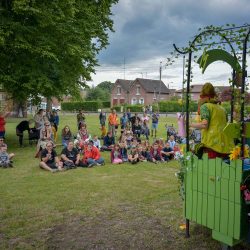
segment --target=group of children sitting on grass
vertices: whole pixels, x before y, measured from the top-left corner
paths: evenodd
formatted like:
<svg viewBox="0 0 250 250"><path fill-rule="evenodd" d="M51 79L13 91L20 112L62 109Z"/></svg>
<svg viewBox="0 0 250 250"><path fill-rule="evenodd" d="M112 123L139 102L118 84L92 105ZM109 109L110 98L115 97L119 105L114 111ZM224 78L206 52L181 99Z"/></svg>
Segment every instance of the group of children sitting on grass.
<svg viewBox="0 0 250 250"><path fill-rule="evenodd" d="M47 170L54 172L61 170L65 170L78 167L90 167L104 165L104 160L101 156L101 152L106 151L110 151L110 160L112 164L120 164L124 162L128 162L132 164L135 164L139 162L144 162L148 161L156 164L162 162L167 162L175 158L177 154L181 154L179 146L173 135L169 136L168 140L164 141L163 139L155 139L153 143L150 145L149 140L143 140L133 133L129 128L124 130L119 139L115 142L116 138L109 131L103 139L103 144L96 135L92 138L88 131L86 123L81 125L81 126L76 136L74 137L71 132L69 126L65 126L62 134L63 138L63 148L60 159L58 158L51 142L47 142L46 148L41 151L41 158L40 167Z"/></svg>
<svg viewBox="0 0 250 250"><path fill-rule="evenodd" d="M148 161L156 164L162 162L167 162L175 158L176 154L180 154L180 149L178 143L175 142L173 137L168 139L164 143L163 139L155 140L151 146L148 140L143 141L134 136L129 144L127 144L126 135L122 135L118 143L114 144L111 149L111 163L116 164L120 164L124 162L130 162L131 164L135 164L139 162L144 162Z"/></svg>

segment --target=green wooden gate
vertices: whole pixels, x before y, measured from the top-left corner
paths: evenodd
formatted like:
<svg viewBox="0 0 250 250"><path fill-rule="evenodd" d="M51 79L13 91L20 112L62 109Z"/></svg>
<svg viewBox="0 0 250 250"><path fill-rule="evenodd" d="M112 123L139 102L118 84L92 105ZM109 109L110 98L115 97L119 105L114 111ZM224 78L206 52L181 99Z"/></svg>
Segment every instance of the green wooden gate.
<svg viewBox="0 0 250 250"><path fill-rule="evenodd" d="M211 229L213 238L221 242L230 246L234 245L246 237L247 229L247 218L246 207L243 199L242 199L240 187L243 179L250 172L242 172L242 161L240 160L231 161L230 165L223 162L221 158L212 159L208 159L207 153L203 155L203 159L199 159L194 155L188 153L191 159L187 161L187 166L185 176L185 217L190 220L207 227Z"/></svg>

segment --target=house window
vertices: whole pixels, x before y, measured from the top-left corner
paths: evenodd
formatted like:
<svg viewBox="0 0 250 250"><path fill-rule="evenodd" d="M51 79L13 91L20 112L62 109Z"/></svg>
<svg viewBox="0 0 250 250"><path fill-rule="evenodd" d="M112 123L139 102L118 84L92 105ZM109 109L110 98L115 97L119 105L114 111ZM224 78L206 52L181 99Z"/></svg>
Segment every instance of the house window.
<svg viewBox="0 0 250 250"><path fill-rule="evenodd" d="M153 100L155 101L157 99L155 91L154 93Z"/></svg>
<svg viewBox="0 0 250 250"><path fill-rule="evenodd" d="M136 98L132 98L131 103L131 104L135 105L133 104L137 104L137 99Z"/></svg>
<svg viewBox="0 0 250 250"><path fill-rule="evenodd" d="M140 95L140 86L137 86L136 89L136 95Z"/></svg>
<svg viewBox="0 0 250 250"><path fill-rule="evenodd" d="M113 99L113 106L114 106L118 104L118 100L117 99Z"/></svg>
<svg viewBox="0 0 250 250"><path fill-rule="evenodd" d="M144 99L142 97L139 101L139 104L144 104Z"/></svg>
<svg viewBox="0 0 250 250"><path fill-rule="evenodd" d="M119 86L117 86L117 95L121 95L121 87Z"/></svg>

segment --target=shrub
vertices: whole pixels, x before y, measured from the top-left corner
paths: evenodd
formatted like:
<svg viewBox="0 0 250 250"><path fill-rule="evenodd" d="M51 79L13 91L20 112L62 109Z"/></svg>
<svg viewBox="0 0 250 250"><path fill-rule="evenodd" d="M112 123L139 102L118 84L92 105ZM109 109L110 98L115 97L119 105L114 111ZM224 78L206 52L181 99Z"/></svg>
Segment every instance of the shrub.
<svg viewBox="0 0 250 250"><path fill-rule="evenodd" d="M162 101L158 103L160 113L161 112L181 112L183 110L184 112L186 107L184 102L183 106L179 101ZM197 112L198 106L197 102L191 101L189 104L189 111L192 112Z"/></svg>
<svg viewBox="0 0 250 250"><path fill-rule="evenodd" d="M61 104L61 106L62 110L66 111L70 111L79 110L81 109L85 111L97 111L98 109L110 107L110 102L92 101L84 101L82 102L65 102Z"/></svg>

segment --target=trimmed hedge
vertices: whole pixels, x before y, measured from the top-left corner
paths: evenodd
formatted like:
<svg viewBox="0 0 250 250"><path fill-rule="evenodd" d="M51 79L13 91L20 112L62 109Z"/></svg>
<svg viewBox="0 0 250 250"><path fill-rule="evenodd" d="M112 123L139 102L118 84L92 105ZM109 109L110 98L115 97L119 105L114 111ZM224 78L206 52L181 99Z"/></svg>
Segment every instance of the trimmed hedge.
<svg viewBox="0 0 250 250"><path fill-rule="evenodd" d="M125 111L129 109L130 109L131 112L142 112L143 109L143 105L135 104L137 105L123 105L123 111ZM115 106L111 108L115 109L118 113L119 112L121 111L121 106Z"/></svg>
<svg viewBox="0 0 250 250"><path fill-rule="evenodd" d="M105 108L109 108L110 106L110 102L104 101L106 102L96 101L84 101L82 102L67 102L61 103L61 106L62 110L66 111L70 111L79 110L81 109L85 111L97 111L98 109Z"/></svg>
<svg viewBox="0 0 250 250"><path fill-rule="evenodd" d="M185 110L185 103L182 105L180 102L176 101L162 101L158 103L160 113L161 112L182 112L180 111ZM197 102L190 102L189 105L189 111L192 112L197 112L198 108L198 106Z"/></svg>

